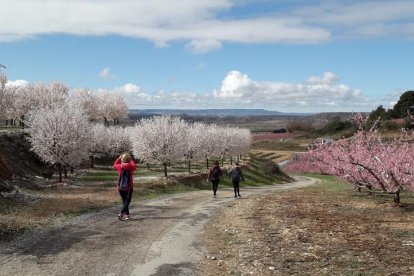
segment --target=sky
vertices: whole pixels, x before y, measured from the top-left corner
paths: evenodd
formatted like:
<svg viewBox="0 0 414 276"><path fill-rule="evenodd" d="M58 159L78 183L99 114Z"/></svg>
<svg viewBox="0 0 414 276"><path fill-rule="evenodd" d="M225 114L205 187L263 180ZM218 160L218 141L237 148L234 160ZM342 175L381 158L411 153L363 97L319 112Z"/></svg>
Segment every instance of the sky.
<svg viewBox="0 0 414 276"><path fill-rule="evenodd" d="M151 108L200 109L209 108L259 108L284 112L329 112L336 111L353 112L370 111L381 105L390 109L403 92L414 89L414 0L375 1L371 0L197 0L23 0L0 0L0 64L7 66L0 70L8 75L9 85L24 85L28 83L49 83L58 80L73 89L86 88L97 94L113 93L124 96L130 108L144 109Z"/></svg>

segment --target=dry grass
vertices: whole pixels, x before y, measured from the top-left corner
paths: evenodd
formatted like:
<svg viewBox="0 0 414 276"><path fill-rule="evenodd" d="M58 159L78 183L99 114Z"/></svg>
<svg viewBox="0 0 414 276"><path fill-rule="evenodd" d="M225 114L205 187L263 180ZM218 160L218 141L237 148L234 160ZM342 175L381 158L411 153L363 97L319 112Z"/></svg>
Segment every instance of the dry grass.
<svg viewBox="0 0 414 276"><path fill-rule="evenodd" d="M217 260L203 260L201 265L205 275L279 275L414 275L414 265L412 258L414 251L414 198L406 195L404 207L393 207L391 198L375 197L360 194L341 184L325 184L316 188L300 190L295 193L291 191L280 192L264 197L258 197L235 202L232 206L220 212L207 230L204 238L208 246L210 256L215 256ZM269 266L275 269L270 271Z"/></svg>
<svg viewBox="0 0 414 276"><path fill-rule="evenodd" d="M34 191L30 191L32 200L28 202L3 202L4 206L0 211L0 226L1 232L11 234L25 231L29 231L55 224L79 214L108 207L118 202L118 196L115 188L103 187L98 185L91 187L85 187L69 185L64 183L58 187Z"/></svg>

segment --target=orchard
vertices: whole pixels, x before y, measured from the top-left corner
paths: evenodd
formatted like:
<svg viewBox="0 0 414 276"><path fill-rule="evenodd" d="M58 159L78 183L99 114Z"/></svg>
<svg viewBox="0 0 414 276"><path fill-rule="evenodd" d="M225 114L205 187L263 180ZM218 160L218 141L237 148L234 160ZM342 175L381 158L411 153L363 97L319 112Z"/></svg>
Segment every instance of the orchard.
<svg viewBox="0 0 414 276"><path fill-rule="evenodd" d="M301 155L293 162L289 164L285 169L290 172L328 174L339 177L347 182L355 185L360 189L367 189L370 193L379 190L394 195L394 203L400 203L400 192L404 190L410 191L414 191L414 160L413 156L414 148L414 133L403 130L399 136L390 141L386 141L378 129L375 124L371 129L367 130L362 127L366 119L360 115L356 115L352 119L359 124L359 131L351 138L339 140L332 144L328 145L317 145L315 149Z"/></svg>
<svg viewBox="0 0 414 276"><path fill-rule="evenodd" d="M110 156L115 157L124 152L132 152L141 163L154 163L162 165L164 169L164 175L168 177L168 165L180 161L188 163L188 173L193 162L205 162L208 168L210 158L221 159L239 156L247 152L250 146L250 140L251 134L249 130L211 124L195 123L189 123L177 117L165 116L160 116L138 121L135 126L125 127L119 126L119 120L128 117L127 103L121 96L111 94L95 95L86 89L72 90L60 83L42 84L33 84L22 86L8 85L6 75L0 74L0 118L13 125L18 121L20 125L28 134L28 139L31 143L31 149L45 162L54 166L59 174L59 180L62 181L62 174L66 177L68 169L72 170L89 160L90 166L94 167L94 159L104 156ZM113 125L109 125L113 119Z"/></svg>

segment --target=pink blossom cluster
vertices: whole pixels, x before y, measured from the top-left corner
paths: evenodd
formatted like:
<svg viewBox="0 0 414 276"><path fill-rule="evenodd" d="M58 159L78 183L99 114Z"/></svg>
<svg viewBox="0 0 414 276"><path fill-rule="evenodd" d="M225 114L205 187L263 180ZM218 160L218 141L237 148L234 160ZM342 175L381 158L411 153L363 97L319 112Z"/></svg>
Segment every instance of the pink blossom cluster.
<svg viewBox="0 0 414 276"><path fill-rule="evenodd" d="M402 131L400 136L390 141L384 141L381 133L374 129L368 131L360 129L352 138L344 139L337 141L330 145L318 145L315 149L301 155L293 162L290 163L285 169L289 172L314 173L334 175L350 183L370 189L376 189L399 195L399 192L403 190L414 190L414 160L413 156L414 150L414 136L412 132Z"/></svg>

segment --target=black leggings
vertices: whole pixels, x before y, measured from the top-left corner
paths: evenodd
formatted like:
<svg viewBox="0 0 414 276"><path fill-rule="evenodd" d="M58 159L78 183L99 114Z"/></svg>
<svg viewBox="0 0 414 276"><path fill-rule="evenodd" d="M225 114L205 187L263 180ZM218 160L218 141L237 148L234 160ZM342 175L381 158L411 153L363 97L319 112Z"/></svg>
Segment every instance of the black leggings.
<svg viewBox="0 0 414 276"><path fill-rule="evenodd" d="M240 191L239 184L241 182L237 181L233 181L234 191L235 196L240 195Z"/></svg>
<svg viewBox="0 0 414 276"><path fill-rule="evenodd" d="M213 192L215 196L218 188L218 185L220 180L212 180Z"/></svg>
<svg viewBox="0 0 414 276"><path fill-rule="evenodd" d="M133 190L132 188L131 190L127 191L123 191L119 190L119 193L122 199L122 205L121 214L124 214L129 215L129 206L131 201Z"/></svg>

